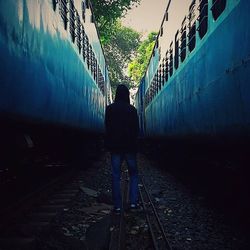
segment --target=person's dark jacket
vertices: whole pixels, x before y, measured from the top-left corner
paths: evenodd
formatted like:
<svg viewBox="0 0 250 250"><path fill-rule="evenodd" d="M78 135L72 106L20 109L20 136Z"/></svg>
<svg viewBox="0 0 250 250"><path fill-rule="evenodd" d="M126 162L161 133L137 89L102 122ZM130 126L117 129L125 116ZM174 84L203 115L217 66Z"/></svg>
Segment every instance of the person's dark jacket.
<svg viewBox="0 0 250 250"><path fill-rule="evenodd" d="M139 123L136 108L129 104L129 92L128 88L124 85L118 85L116 92L115 102L111 105L107 106L105 116L105 125L106 133L105 144L108 150L112 152L123 153L132 153L137 151L137 139L139 131Z"/></svg>

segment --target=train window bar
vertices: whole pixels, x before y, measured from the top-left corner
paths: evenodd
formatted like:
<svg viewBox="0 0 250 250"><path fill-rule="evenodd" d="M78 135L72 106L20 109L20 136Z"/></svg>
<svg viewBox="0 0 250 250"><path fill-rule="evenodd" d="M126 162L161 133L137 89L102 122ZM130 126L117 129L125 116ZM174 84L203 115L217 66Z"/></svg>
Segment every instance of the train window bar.
<svg viewBox="0 0 250 250"><path fill-rule="evenodd" d="M155 47L156 46L157 49L159 46L159 42L157 38L156 43Z"/></svg>
<svg viewBox="0 0 250 250"><path fill-rule="evenodd" d="M200 38L202 39L207 32L208 26L208 0L200 0L200 6L199 4L198 9L200 13L198 18L199 24L197 28L197 30L199 33Z"/></svg>
<svg viewBox="0 0 250 250"><path fill-rule="evenodd" d="M86 41L87 43L87 38L84 28L83 24L82 26L82 54L84 62L86 59L86 52L87 48Z"/></svg>
<svg viewBox="0 0 250 250"><path fill-rule="evenodd" d="M76 19L77 21L77 45L79 50L79 54L81 53L82 45L82 25L80 19L80 17L78 13L76 13L77 15Z"/></svg>
<svg viewBox="0 0 250 250"><path fill-rule="evenodd" d="M156 78L156 82L155 80L156 84L155 83L156 87L155 85L156 88L156 95L158 93L159 89L159 83L158 70L157 71L155 76Z"/></svg>
<svg viewBox="0 0 250 250"><path fill-rule="evenodd" d="M163 59L162 68L162 73L161 77L162 81L162 86L164 86L165 82L165 65L164 67L165 63L165 59Z"/></svg>
<svg viewBox="0 0 250 250"><path fill-rule="evenodd" d="M186 17L185 17L182 23L181 32L181 41L180 54L181 62L183 62L185 60L186 56Z"/></svg>
<svg viewBox="0 0 250 250"><path fill-rule="evenodd" d="M168 21L168 12L166 10L165 15L165 21Z"/></svg>
<svg viewBox="0 0 250 250"><path fill-rule="evenodd" d="M163 26L161 26L160 32L160 36L163 36Z"/></svg>
<svg viewBox="0 0 250 250"><path fill-rule="evenodd" d="M89 55L90 47L89 40L87 36L86 39L87 37L86 42L86 60L88 69L89 69L90 61Z"/></svg>
<svg viewBox="0 0 250 250"><path fill-rule="evenodd" d="M67 25L69 20L68 17L68 11L69 13L68 4L68 0L62 0L58 3L60 3L59 6L59 11L63 21L65 31L66 29L67 31Z"/></svg>
<svg viewBox="0 0 250 250"><path fill-rule="evenodd" d="M167 83L168 80L168 76L169 70L168 66L169 68L168 61L168 52L167 50L165 57L165 80Z"/></svg>
<svg viewBox="0 0 250 250"><path fill-rule="evenodd" d="M179 30L177 30L177 32L175 36L175 50L174 63L175 69L178 69L179 63Z"/></svg>
<svg viewBox="0 0 250 250"><path fill-rule="evenodd" d="M90 8L90 4L89 0L85 0L86 8L89 9Z"/></svg>
<svg viewBox="0 0 250 250"><path fill-rule="evenodd" d="M86 6L85 1L82 1L82 18L85 23L86 16L85 15L86 10Z"/></svg>
<svg viewBox="0 0 250 250"><path fill-rule="evenodd" d="M189 10L189 17L188 15L189 23L189 31L188 36L189 40L188 43L189 51L191 52L195 48L196 42L196 30L195 13L195 0L191 3Z"/></svg>
<svg viewBox="0 0 250 250"><path fill-rule="evenodd" d="M93 77L94 77L95 67L95 55L92 49L92 60L91 69Z"/></svg>
<svg viewBox="0 0 250 250"><path fill-rule="evenodd" d="M58 0L52 0L53 10L56 11L57 3L58 5Z"/></svg>
<svg viewBox="0 0 250 250"><path fill-rule="evenodd" d="M91 46L90 60L90 69L92 76L93 74L93 51Z"/></svg>
<svg viewBox="0 0 250 250"><path fill-rule="evenodd" d="M94 70L94 79L97 80L97 69L98 63L96 58L95 57Z"/></svg>
<svg viewBox="0 0 250 250"><path fill-rule="evenodd" d="M69 8L70 14L70 32L73 44L75 42L76 34L76 11L73 0L71 0L69 1L70 5L70 10Z"/></svg>
<svg viewBox="0 0 250 250"><path fill-rule="evenodd" d="M159 88L161 91L162 86L162 67L160 64L159 73L158 72L159 76L158 74L159 80L159 86L160 84Z"/></svg>
<svg viewBox="0 0 250 250"><path fill-rule="evenodd" d="M211 6L212 13L214 20L217 20L220 15L221 15L224 10L225 10L227 1L225 0L212 0L212 8Z"/></svg>
<svg viewBox="0 0 250 250"><path fill-rule="evenodd" d="M169 52L170 56L169 59L169 71L171 77L173 73L173 51L172 46L173 42L172 41L170 47Z"/></svg>

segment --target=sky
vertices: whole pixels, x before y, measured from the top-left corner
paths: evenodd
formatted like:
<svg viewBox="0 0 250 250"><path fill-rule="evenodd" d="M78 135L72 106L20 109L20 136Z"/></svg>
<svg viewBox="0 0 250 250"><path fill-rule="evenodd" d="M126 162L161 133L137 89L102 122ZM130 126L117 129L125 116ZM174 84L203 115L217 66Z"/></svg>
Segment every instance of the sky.
<svg viewBox="0 0 250 250"><path fill-rule="evenodd" d="M123 25L131 27L136 30L142 33L145 39L146 35L152 31L158 32L169 0L141 0L141 4L137 7L133 7L122 20ZM173 21L173 16L175 17L175 21L173 26L170 27L174 30L181 25L182 20L187 13L188 12L188 8L192 0L172 0L170 7L171 13L170 11L169 16Z"/></svg>

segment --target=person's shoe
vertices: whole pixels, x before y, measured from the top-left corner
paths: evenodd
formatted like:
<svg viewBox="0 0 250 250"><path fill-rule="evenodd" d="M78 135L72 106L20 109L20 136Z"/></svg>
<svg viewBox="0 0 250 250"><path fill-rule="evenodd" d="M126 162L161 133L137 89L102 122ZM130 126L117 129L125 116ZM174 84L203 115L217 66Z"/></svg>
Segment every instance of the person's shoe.
<svg viewBox="0 0 250 250"><path fill-rule="evenodd" d="M132 212L133 212L137 211L138 207L136 204L130 204L129 210Z"/></svg>
<svg viewBox="0 0 250 250"><path fill-rule="evenodd" d="M119 215L121 214L121 208L114 208L113 210L114 214Z"/></svg>

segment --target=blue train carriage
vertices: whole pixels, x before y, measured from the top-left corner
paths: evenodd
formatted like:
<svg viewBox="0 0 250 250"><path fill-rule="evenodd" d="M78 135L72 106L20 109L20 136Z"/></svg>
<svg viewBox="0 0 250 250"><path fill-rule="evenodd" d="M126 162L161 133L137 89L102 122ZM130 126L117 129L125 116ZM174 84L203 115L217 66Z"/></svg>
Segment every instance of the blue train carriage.
<svg viewBox="0 0 250 250"><path fill-rule="evenodd" d="M0 116L4 121L8 118L47 124L51 124L75 128L91 132L103 132L103 124L105 107L108 101L109 87L108 73L93 14L91 3L87 0L7 0L0 0L0 51L1 59L0 74L1 78L0 85Z"/></svg>
<svg viewBox="0 0 250 250"><path fill-rule="evenodd" d="M143 77L142 80L141 80L136 94L135 101L135 107L136 107L139 120L140 133L140 137L144 137L145 129L144 106L145 87L145 80Z"/></svg>
<svg viewBox="0 0 250 250"><path fill-rule="evenodd" d="M160 29L158 37L145 77L145 107L146 135L150 137L203 137L213 137L222 136L240 138L249 137L250 133L250 69L249 65L250 51L250 25L249 21L250 1L246 0L195 0L190 3L186 17L176 17L175 4L179 1L170 1ZM177 18L180 23L178 29L171 32L171 28L177 23Z"/></svg>

